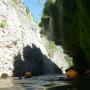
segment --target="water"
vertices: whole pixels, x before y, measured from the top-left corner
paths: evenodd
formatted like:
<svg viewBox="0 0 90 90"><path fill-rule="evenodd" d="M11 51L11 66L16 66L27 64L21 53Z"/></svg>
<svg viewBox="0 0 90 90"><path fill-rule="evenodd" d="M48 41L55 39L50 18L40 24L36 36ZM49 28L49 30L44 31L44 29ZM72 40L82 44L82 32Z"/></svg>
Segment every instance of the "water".
<svg viewBox="0 0 90 90"><path fill-rule="evenodd" d="M31 78L27 79L24 78L20 79L19 79L15 77L15 78L1 79L0 80L0 90L50 90L48 89L55 86L56 87L57 86L62 87L71 85L70 82L70 81L63 80L67 77L59 75L48 75L46 76L35 76ZM58 89L49 89L52 90L60 90ZM64 90L71 90L69 89L61 89Z"/></svg>

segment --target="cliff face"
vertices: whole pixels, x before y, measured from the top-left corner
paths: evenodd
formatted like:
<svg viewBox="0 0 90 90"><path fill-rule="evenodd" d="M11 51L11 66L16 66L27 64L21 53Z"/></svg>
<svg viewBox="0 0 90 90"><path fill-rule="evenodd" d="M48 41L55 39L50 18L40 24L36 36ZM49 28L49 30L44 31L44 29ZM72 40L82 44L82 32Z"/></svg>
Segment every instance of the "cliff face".
<svg viewBox="0 0 90 90"><path fill-rule="evenodd" d="M28 9L26 9L21 0L0 0L0 77L2 75L2 73L5 73L8 74L8 76L12 76L13 74L17 76L20 74L20 75L23 74L25 71L36 71L37 70L37 67L39 69L40 68L40 70L37 71L41 71L36 73L42 73L42 71L41 68L43 68L42 63L40 64L40 62L42 62L45 63L46 61L43 62L43 61L45 59L45 60L50 60L48 59L48 54L44 46L43 46L43 44L41 44L41 38L39 33L39 28L33 19L31 13L28 12ZM31 60L31 62L29 61L30 63L28 63L28 59ZM39 60L38 63L37 63L36 59ZM37 63L37 64L34 65L32 63ZM38 51L39 54L37 54L37 52L36 51ZM32 52L34 52L34 54L32 55ZM32 58L32 56L35 58ZM31 67L31 68L28 68L28 67ZM35 55L36 57L33 56ZM30 53L29 51L31 51ZM42 56L40 56L42 54ZM39 56L37 57L37 55ZM46 71L48 71L47 69ZM35 75L37 74L35 73Z"/></svg>
<svg viewBox="0 0 90 90"><path fill-rule="evenodd" d="M36 47L42 47L43 51L46 53L45 49L44 48L39 42L39 35L37 31L39 29L36 24L33 20L31 15L28 15L27 9L24 7L23 3L19 0L0 0L0 55L1 53L0 58L0 76L2 72L3 73L6 73L6 71L9 75L10 77L12 74L12 72L14 68L13 66L14 62L14 56L18 54L19 52L22 56L23 47L26 47L27 45L31 46L32 44L32 43L36 45L38 46ZM23 60L23 57L22 58Z"/></svg>
<svg viewBox="0 0 90 90"><path fill-rule="evenodd" d="M70 56L73 57L73 63L75 68L77 68L78 72L81 74L90 69L90 38L89 40L90 34L89 36L90 28L90 24L89 26L90 18L90 12L89 14L90 5L89 7L90 1L88 0L83 0L83 3L82 0L69 0L71 1L65 0L55 0L55 2L50 2L53 0L48 0L46 4L43 12L44 14L42 18L42 22L40 24L41 26L46 27L44 31L44 33L48 34L48 33L52 36L47 38L54 40L57 45L62 45L63 49L64 47L64 52ZM47 20L49 24L49 25L46 24Z"/></svg>

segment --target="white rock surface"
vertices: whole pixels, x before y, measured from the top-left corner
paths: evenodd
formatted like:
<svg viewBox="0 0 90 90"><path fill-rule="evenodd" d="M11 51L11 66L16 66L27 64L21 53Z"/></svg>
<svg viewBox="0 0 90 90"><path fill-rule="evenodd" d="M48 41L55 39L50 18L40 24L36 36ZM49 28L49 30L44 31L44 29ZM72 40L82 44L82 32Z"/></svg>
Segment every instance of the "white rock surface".
<svg viewBox="0 0 90 90"><path fill-rule="evenodd" d="M41 50L45 53L47 53L44 47L41 45L39 41L40 37L38 37L38 31L36 30L40 29L38 27L32 19L33 18L29 19L28 20L28 16L26 14L26 8L24 7L22 2L18 3L18 6L16 6L14 2L11 0L0 0L0 20L3 21L1 20L6 20L7 22L7 27L4 28L4 30L1 26L0 29L0 77L2 73L6 73L10 76L14 75L13 74L12 72L14 68L13 65L14 60L14 56L18 54L19 53L21 53L22 55L23 47L24 47L28 45L31 46L32 44L32 43L36 45L38 46L36 47L41 47ZM17 0L19 1L21 0Z"/></svg>
<svg viewBox="0 0 90 90"><path fill-rule="evenodd" d="M39 49L40 48L43 54L48 56L48 54L43 44L41 44L42 42L41 43L41 38L39 32L39 28L35 22L33 20L32 16L28 16L27 12L26 14L26 9L23 4L20 0L16 0L19 2L18 5L14 4L16 3L12 1L14 0L0 0L0 20L3 21L1 20L6 20L7 24L6 28L5 26L4 28L0 27L0 75L1 77L2 73L7 73L9 77L10 76L14 75L13 74L14 66L13 67L14 61L14 57L20 53L22 56L23 52L22 54L23 50L23 47L28 46L26 45L31 46L32 46L32 44L36 45ZM58 62L55 59L56 57L60 57L58 56L53 56L54 58L54 62ZM62 64L58 65L60 66ZM59 64L59 63L55 63L58 64ZM22 58L23 60L23 57Z"/></svg>

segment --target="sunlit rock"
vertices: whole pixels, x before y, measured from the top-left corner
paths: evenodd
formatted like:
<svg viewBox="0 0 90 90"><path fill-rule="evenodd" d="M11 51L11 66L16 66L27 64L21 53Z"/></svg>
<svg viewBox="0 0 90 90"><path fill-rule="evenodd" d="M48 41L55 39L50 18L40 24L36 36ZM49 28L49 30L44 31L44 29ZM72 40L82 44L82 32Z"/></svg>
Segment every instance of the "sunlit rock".
<svg viewBox="0 0 90 90"><path fill-rule="evenodd" d="M32 70L35 75L39 75L42 74L47 68L47 71L48 73L53 72L53 74L55 74L57 70L56 69L57 66L60 70L60 68L57 64L55 59L53 64L53 59L51 60L50 61L49 56L46 48L44 44L41 43L43 42L39 33L40 29L34 20L34 18L33 20L30 12L29 14L27 10L26 9L26 8L21 0L0 0L0 78L4 72L6 74L9 76L23 76L23 74L27 71L28 71ZM27 46L28 46L31 51L33 52L29 51L28 58L24 58L25 54L26 56L28 52L26 53L24 53L25 50ZM50 64L53 67L49 67ZM38 69L38 71L37 72L37 67ZM40 63L41 65L41 66L39 65ZM43 64L44 64L45 64L44 67ZM45 65L47 66L46 68L45 66ZM40 66L39 69L38 66L39 66ZM53 2L55 2L54 0ZM30 66L31 64L31 68ZM61 70L60 71L61 73Z"/></svg>

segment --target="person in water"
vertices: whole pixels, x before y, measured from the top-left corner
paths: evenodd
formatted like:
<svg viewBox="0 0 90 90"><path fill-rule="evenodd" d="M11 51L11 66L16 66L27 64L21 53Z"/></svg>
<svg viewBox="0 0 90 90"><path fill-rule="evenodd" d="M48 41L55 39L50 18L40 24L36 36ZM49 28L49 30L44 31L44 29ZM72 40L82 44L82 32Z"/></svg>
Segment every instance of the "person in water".
<svg viewBox="0 0 90 90"><path fill-rule="evenodd" d="M25 72L25 73L24 77L27 78L31 78L32 76L32 72Z"/></svg>

